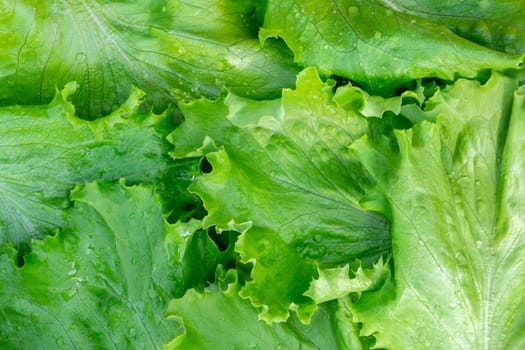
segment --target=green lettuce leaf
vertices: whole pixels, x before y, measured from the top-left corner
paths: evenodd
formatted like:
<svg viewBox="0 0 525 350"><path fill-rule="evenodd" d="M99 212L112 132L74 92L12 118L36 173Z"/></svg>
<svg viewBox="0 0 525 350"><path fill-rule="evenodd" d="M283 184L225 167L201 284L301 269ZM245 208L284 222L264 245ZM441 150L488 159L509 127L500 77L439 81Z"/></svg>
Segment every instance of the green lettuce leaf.
<svg viewBox="0 0 525 350"><path fill-rule="evenodd" d="M237 281L234 273L231 269L218 284L210 286L203 293L199 293L194 290L189 290L183 298L172 300L166 313L168 317L180 319L184 326L184 332L171 343L166 345L166 349L198 349L202 350L225 349L283 349L297 350L352 349L356 350L368 349L368 340L359 338L359 326L353 323L346 303L337 301L322 305L311 321L310 325L304 325L295 318L291 318L288 322L270 325L258 319L258 311L250 303L239 296L240 285Z"/></svg>
<svg viewBox="0 0 525 350"><path fill-rule="evenodd" d="M524 50L519 51L516 55L489 49L457 35L445 26L431 21L427 15L420 15L419 11L424 11L415 2L413 6L418 8L405 12L403 7L396 6L396 1L367 0L324 0L312 2L299 2L291 0L277 1L268 0L264 20L264 26L259 35L263 42L269 37L278 37L284 40L294 53L296 61L305 66L317 66L323 74L334 74L348 78L361 84L370 92L386 95L391 95L399 88L419 78L435 77L447 80L454 80L459 76L475 78L482 70L493 69L497 70L518 69L523 66ZM522 13L522 6L520 1L509 4L507 11L512 8L518 13ZM449 16L454 13L455 6L449 9ZM439 8L444 5L440 2L433 8ZM521 21L522 16L517 14L517 21Z"/></svg>
<svg viewBox="0 0 525 350"><path fill-rule="evenodd" d="M525 52L525 15L525 8L521 0L464 0L460 2L452 0L446 0L437 2L433 0L423 0L415 2L411 0L383 0L382 3L401 12L411 14L444 25L457 34L472 41L497 50L517 54Z"/></svg>
<svg viewBox="0 0 525 350"><path fill-rule="evenodd" d="M357 270L350 275L350 269L349 265L327 269L319 269L318 276L311 284L305 295L311 297L316 303L320 304L332 300L345 297L352 293L359 295L363 292L375 289L389 275L389 268L383 264L383 260L381 259L371 268L364 268L360 265Z"/></svg>
<svg viewBox="0 0 525 350"><path fill-rule="evenodd" d="M360 259L366 264L371 264L390 250L389 226L384 217L372 212L382 205L365 196L365 188L374 184L355 160L347 147L367 130L367 120L357 112L347 111L332 102L332 86L321 81L315 69L307 69L299 75L296 90L284 90L282 99L255 102L230 94L215 101L203 100L179 106L187 119L170 136L175 146L173 156L178 157L205 155L211 166L211 172L199 177L189 189L201 197L208 212L203 222L204 226L217 226L219 230L235 230L242 233L236 247L243 261L253 263L252 279L242 288L241 295L250 299L254 305L263 307L261 317L268 322L287 320L290 308L296 310L301 320L307 322L316 308L311 299L303 295L317 271L317 267L335 267Z"/></svg>
<svg viewBox="0 0 525 350"><path fill-rule="evenodd" d="M216 235L212 232L213 228L207 230L199 229L197 231L187 230L184 238L186 238L181 246L182 258L180 268L180 273L184 280L182 291L192 287L194 290L201 291L211 283L215 282L217 266L228 267L237 267L241 273L241 267L238 263L238 257L234 251L234 247L238 234L235 232L224 232L221 237L217 237L211 238ZM175 224L185 226L179 222ZM183 294L180 294L175 297L181 297Z"/></svg>
<svg viewBox="0 0 525 350"><path fill-rule="evenodd" d="M170 226L163 219L163 210L158 196L154 195L152 188L125 186L118 183L92 183L75 188L70 197L76 205L67 212L67 226L54 236L33 243L33 252L25 257L25 265L20 268L15 265L15 250L9 245L0 247L0 333L0 347L7 349L70 349L74 348L97 349L159 349L163 343L168 343L182 332L180 322L175 319L164 319L163 314L172 296L183 294L183 278L180 267L184 251L184 242L201 224L195 221Z"/></svg>
<svg viewBox="0 0 525 350"><path fill-rule="evenodd" d="M97 180L113 180L126 177L129 183L154 183L172 207L178 208L195 201L191 196L184 194L185 188L190 182L192 174L198 172L198 162L191 160L175 163L168 156L169 144L165 139L172 126L168 112L161 115L139 112L143 93L134 89L126 102L110 115L94 121L87 121L76 118L73 105L66 100L74 91L74 84L70 84L61 92L56 94L54 100L49 105L29 106L9 106L0 108L0 187L0 245L12 240L17 246L29 244L30 237L40 238L64 223L64 210L71 205L68 194L75 184Z"/></svg>
<svg viewBox="0 0 525 350"><path fill-rule="evenodd" d="M147 101L160 111L176 99L188 99L200 96L217 96L224 85L239 94L258 98L277 97L283 87L293 86L297 70L290 52L282 42L270 42L262 48L257 38L258 24L250 18L255 6L254 1L219 0L211 2L204 0L188 2L179 0L139 1L134 2L89 0L70 2L56 0L43 2L2 0L0 4L0 94L0 105L48 103L53 98L55 86L61 86L70 81L77 81L80 87L72 98L83 119L107 115L127 98L133 84L147 93Z"/></svg>
<svg viewBox="0 0 525 350"><path fill-rule="evenodd" d="M525 347L525 259L525 225L522 201L525 196L523 178L524 170L525 95L514 93L516 82L495 73L484 86L474 81L462 80L436 94L427 104L427 108L438 113L436 124L422 122L409 130L396 132L397 150L382 138L363 140L351 146L387 195L392 211L392 240L394 274L376 291L363 293L362 298L351 307L356 322L363 322L362 334L375 335L378 347L392 349L519 349Z"/></svg>

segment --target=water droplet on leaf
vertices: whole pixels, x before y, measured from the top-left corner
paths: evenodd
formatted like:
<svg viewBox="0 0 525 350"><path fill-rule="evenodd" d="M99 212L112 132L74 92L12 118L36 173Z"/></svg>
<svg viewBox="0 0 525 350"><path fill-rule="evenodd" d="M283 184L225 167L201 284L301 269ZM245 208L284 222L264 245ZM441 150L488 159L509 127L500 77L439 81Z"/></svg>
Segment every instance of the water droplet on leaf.
<svg viewBox="0 0 525 350"><path fill-rule="evenodd" d="M360 12L359 8L356 6L352 6L348 8L348 16L351 17L355 17L359 16L359 12Z"/></svg>
<svg viewBox="0 0 525 350"><path fill-rule="evenodd" d="M130 328L128 331L128 333L129 337L133 339L136 338L136 329L134 328Z"/></svg>
<svg viewBox="0 0 525 350"><path fill-rule="evenodd" d="M65 341L63 337L58 337L56 340L56 345L59 346L57 347L62 349L65 348Z"/></svg>

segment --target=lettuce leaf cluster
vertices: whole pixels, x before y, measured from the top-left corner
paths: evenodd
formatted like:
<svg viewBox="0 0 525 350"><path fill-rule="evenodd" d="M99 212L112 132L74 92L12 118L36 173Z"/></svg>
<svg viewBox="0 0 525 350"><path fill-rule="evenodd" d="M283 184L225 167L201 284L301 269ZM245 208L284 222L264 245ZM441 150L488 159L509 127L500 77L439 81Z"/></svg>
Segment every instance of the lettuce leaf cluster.
<svg viewBox="0 0 525 350"><path fill-rule="evenodd" d="M49 1L45 2L0 0L0 208L0 348L21 349L519 349L525 346L525 201L525 86L525 7L521 0L445 2L396 0L236 1Z"/></svg>

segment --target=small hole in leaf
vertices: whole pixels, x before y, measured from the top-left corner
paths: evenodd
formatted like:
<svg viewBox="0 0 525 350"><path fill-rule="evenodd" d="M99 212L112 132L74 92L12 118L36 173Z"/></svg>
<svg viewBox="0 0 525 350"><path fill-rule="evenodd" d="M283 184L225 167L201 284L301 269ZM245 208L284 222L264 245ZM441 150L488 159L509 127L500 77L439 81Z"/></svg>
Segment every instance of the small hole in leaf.
<svg viewBox="0 0 525 350"><path fill-rule="evenodd" d="M25 263L24 256L25 255L20 252L18 252L16 259L17 259L16 263L18 267L23 267Z"/></svg>
<svg viewBox="0 0 525 350"><path fill-rule="evenodd" d="M22 267L25 265L25 261L24 256L25 256L31 252L31 247L27 244L23 242L20 242L18 246L18 251L16 257L16 263L18 267Z"/></svg>
<svg viewBox="0 0 525 350"><path fill-rule="evenodd" d="M333 92L335 92L339 87L347 85L351 82L350 81L348 78L336 75L332 75L329 77L335 81L335 84L333 88Z"/></svg>
<svg viewBox="0 0 525 350"><path fill-rule="evenodd" d="M205 156L204 158L202 158L200 165L200 171L205 174L208 174L212 172L213 168L211 164L207 159Z"/></svg>
<svg viewBox="0 0 525 350"><path fill-rule="evenodd" d="M228 233L224 232L220 234L218 234L215 228L216 227L210 227L208 230L208 234L210 238L214 241L217 246L218 250L222 252L226 251L229 248L230 244L230 237Z"/></svg>

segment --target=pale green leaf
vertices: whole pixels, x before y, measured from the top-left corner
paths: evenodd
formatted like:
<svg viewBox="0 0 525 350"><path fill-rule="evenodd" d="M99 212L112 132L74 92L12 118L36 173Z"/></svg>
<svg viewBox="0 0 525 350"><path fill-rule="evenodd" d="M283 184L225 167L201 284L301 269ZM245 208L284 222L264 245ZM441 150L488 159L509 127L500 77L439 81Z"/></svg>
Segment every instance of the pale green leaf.
<svg viewBox="0 0 525 350"><path fill-rule="evenodd" d="M365 292L352 309L356 321L363 323L363 334L375 334L378 347L392 349L519 349L525 346L525 298L523 292L525 285L525 227L522 201L525 195L523 182L524 162L525 103L523 95L515 94L516 82L495 73L484 86L475 81L461 80L436 94L427 104L427 108L438 113L436 123L421 122L411 130L396 132L397 150L380 140L365 140L352 146L381 186L390 201L392 213L393 277L385 281L383 287L373 292Z"/></svg>
<svg viewBox="0 0 525 350"><path fill-rule="evenodd" d="M311 283L309 288L305 295L310 297L318 304L335 299L342 298L352 293L361 293L365 291L371 290L381 283L384 278L388 275L388 269L384 264L381 258L372 268L363 268L361 265L350 277L350 270L349 265L328 269L319 269L317 278Z"/></svg>

